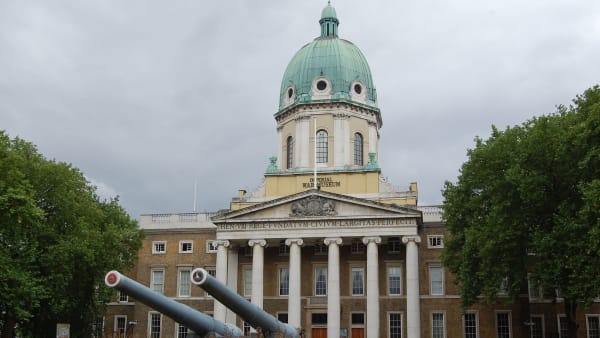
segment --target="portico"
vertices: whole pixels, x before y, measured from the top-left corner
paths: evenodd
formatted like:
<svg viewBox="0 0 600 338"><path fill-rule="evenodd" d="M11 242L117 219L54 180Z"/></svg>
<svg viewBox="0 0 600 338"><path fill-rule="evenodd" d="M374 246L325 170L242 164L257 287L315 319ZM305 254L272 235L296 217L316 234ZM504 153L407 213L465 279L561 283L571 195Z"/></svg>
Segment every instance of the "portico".
<svg viewBox="0 0 600 338"><path fill-rule="evenodd" d="M251 252L251 302L261 307L265 306L264 299L288 301L283 310L287 313L287 321L294 326L307 328L308 315L318 309L327 314L327 336L338 337L350 324L342 322L340 315L345 312L344 303L354 298L366 301L366 337L380 337L380 279L387 272L379 267L379 257L381 243L388 243L389 238L400 239L407 244L405 254L397 260L405 263L405 271L407 312L415 312L408 316L407 328L418 326L419 316L418 312L419 294L410 288L418 284L417 256L408 254L418 242L417 226L421 221L421 212L410 208L393 206L317 190L309 190L224 214L212 220L217 227L217 277L227 281L228 272L237 274L240 268L232 267L224 258L231 247L248 247L245 252ZM281 260L286 265L289 281L278 281L289 287L282 296L272 291L264 291L265 269L270 265L281 264ZM302 257L316 257L326 272L325 292L316 290L317 284L323 282L315 276L314 262L303 262ZM285 255L276 260L265 254L265 247L278 248L281 244L286 248L277 250ZM354 273L339 273L350 263L366 266L366 271L355 269ZM365 291L350 290L353 286L362 288L366 284ZM215 302L215 317L220 314L219 305ZM321 305L312 304L320 297L324 300ZM355 248L362 250L362 254L354 254Z"/></svg>

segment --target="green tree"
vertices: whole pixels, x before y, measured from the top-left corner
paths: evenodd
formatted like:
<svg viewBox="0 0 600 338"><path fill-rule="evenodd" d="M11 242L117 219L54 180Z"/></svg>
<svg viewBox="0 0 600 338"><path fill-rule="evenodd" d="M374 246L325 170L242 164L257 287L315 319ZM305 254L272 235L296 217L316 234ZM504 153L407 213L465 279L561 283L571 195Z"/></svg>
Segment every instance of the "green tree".
<svg viewBox="0 0 600 338"><path fill-rule="evenodd" d="M577 337L576 312L578 305L588 306L600 293L600 184L600 88L596 85L578 96L569 107L559 106L555 113L534 118L520 125L501 131L492 126L492 135L486 141L476 137L476 148L468 150L468 159L462 166L457 183L446 182L443 193L445 222L450 233L443 256L443 262L456 276L464 308L474 304L483 296L484 300L494 303L501 301L497 296L501 287L506 287L512 301L522 289L529 272L533 282L548 291L557 290L564 299L565 311L568 317L570 337Z"/></svg>
<svg viewBox="0 0 600 338"><path fill-rule="evenodd" d="M102 315L109 291L103 288L103 276L109 269L129 269L135 263L137 252L141 245L142 233L135 220L129 217L116 199L102 200L97 196L95 189L80 171L69 164L44 158L32 144L17 138L11 139L0 130L0 322L2 326L1 337L11 337L16 323L22 336L55 337L56 323L70 323L72 337L89 336L92 322L97 316Z"/></svg>

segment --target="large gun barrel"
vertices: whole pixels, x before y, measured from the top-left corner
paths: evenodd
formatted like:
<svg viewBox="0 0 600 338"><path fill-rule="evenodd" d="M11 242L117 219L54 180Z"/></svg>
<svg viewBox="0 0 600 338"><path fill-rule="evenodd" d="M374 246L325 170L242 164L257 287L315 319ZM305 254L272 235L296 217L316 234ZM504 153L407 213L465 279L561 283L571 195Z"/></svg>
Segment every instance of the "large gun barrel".
<svg viewBox="0 0 600 338"><path fill-rule="evenodd" d="M222 336L231 337L243 337L243 332L238 328L230 324L223 323L203 313L193 309L186 305L177 302L167 297L148 288L114 270L107 273L105 277L105 284L110 287L119 289L143 303L166 315L181 324L192 330L198 335L202 337L215 333Z"/></svg>
<svg viewBox="0 0 600 338"><path fill-rule="evenodd" d="M254 328L260 328L265 337L274 337L297 338L299 335L297 330L291 326L281 322L257 306L220 283L217 279L213 277L205 270L200 267L192 271L192 283L198 285L216 299L241 317Z"/></svg>

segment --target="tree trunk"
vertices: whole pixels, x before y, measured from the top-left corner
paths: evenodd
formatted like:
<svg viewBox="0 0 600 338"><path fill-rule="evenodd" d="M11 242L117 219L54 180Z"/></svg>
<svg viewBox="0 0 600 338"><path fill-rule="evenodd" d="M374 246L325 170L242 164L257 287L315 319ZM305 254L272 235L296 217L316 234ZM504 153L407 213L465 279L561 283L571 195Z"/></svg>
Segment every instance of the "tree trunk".
<svg viewBox="0 0 600 338"><path fill-rule="evenodd" d="M3 321L2 331L0 334L0 338L12 338L14 334L14 328L16 321L14 318L8 317L3 318L4 322Z"/></svg>
<svg viewBox="0 0 600 338"><path fill-rule="evenodd" d="M575 300L571 300L565 299L564 302L565 313L567 317L568 329L568 338L577 338L578 325L576 318L577 303Z"/></svg>

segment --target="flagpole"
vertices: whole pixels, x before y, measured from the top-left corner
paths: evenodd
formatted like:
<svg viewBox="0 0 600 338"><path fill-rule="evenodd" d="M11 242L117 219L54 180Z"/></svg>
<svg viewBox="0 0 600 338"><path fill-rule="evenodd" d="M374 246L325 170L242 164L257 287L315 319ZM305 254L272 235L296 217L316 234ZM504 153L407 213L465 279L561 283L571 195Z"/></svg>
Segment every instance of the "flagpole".
<svg viewBox="0 0 600 338"><path fill-rule="evenodd" d="M314 120L314 134L313 132L314 138L314 163L313 182L313 188L316 189L318 188L317 181L317 118L315 115Z"/></svg>

